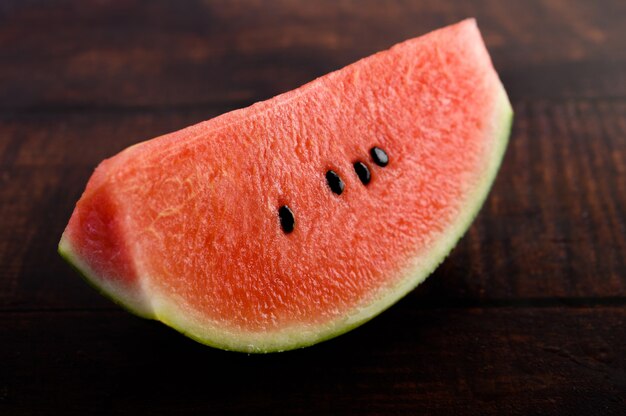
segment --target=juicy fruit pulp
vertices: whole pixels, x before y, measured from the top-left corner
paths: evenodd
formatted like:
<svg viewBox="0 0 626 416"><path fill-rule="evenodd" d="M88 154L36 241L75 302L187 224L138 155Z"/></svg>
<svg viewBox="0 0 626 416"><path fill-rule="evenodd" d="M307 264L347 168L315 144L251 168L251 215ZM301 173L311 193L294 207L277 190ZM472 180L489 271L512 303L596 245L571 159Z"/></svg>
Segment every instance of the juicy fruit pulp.
<svg viewBox="0 0 626 416"><path fill-rule="evenodd" d="M105 294L140 316L159 320L203 343L226 349L251 352L279 351L314 344L360 325L391 305L426 278L449 252L473 220L489 190L506 147L512 113L506 94L495 72L474 21L468 20L405 42L272 99L131 147L100 164L91 178L60 241L59 252ZM342 180L341 193L330 187L326 173L332 171ZM367 163L369 176L366 187L355 168L357 162Z"/></svg>

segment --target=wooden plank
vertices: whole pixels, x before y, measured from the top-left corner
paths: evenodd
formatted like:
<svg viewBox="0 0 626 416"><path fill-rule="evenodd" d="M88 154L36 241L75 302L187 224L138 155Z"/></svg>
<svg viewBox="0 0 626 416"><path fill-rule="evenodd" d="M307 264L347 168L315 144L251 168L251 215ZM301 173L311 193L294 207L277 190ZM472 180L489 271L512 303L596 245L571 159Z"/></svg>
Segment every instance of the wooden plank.
<svg viewBox="0 0 626 416"><path fill-rule="evenodd" d="M618 100L556 101L519 102L514 106L517 114L511 142L494 188L477 220L459 245L428 281L410 296L429 306L493 304L503 305L623 303L626 292L625 265L626 239L626 103ZM176 129L208 117L215 113L179 111L122 113L115 112L92 112L55 115L29 115L0 120L1 143L5 143L0 170L0 264L0 309L67 308L115 308L83 283L56 254L56 245L75 203L82 192L89 176L97 163L132 143Z"/></svg>
<svg viewBox="0 0 626 416"><path fill-rule="evenodd" d="M183 107L226 103L247 104L286 91L395 43L471 16L477 17L497 68L513 98L626 96L626 51L624 47L626 3L619 0L597 2L536 0L524 2L506 2L486 0L459 3L453 0L432 2L414 1L390 1L383 4L374 0L337 2L329 0L314 3L293 0L232 2L227 0L174 2L152 1L149 6L136 0L107 2L59 1L52 3L14 1L3 1L0 16L0 111L58 111L87 108Z"/></svg>
<svg viewBox="0 0 626 416"><path fill-rule="evenodd" d="M257 356L223 352L202 346L157 323L142 320L121 312L0 313L0 413L9 415L36 414L94 415L103 414L284 414L305 415L336 414L515 415L542 414L579 415L622 415L626 404L626 311L622 308L514 308L421 310L413 301L407 300L358 330L314 347L289 353Z"/></svg>
<svg viewBox="0 0 626 416"><path fill-rule="evenodd" d="M123 0L112 2L4 0L0 5L0 415L282 414L437 415L623 415L626 408L626 182L626 3L622 0L436 1L329 0L155 1ZM375 320L346 335L311 348L283 354L252 356L219 351L197 344L159 323L142 320L126 313L88 287L56 254L57 241L96 163L128 146L290 89L397 42L470 16L476 16L496 67L514 103L517 118L504 164L485 207L463 240L428 281Z"/></svg>

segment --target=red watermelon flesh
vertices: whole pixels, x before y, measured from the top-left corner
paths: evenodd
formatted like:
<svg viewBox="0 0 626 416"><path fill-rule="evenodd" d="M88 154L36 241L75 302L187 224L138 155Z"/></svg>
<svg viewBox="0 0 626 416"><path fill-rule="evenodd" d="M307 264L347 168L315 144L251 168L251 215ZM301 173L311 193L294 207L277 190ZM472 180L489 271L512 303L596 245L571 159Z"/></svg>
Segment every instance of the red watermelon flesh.
<svg viewBox="0 0 626 416"><path fill-rule="evenodd" d="M104 294L140 316L159 320L203 343L225 349L252 352L280 351L313 344L352 329L381 312L422 282L441 262L469 226L486 197L506 147L512 116L510 104L473 20L468 20L402 43L279 96L126 149L98 166L77 205L59 244L59 252ZM295 220L292 233L283 230L278 212L281 206L289 206ZM336 172L346 186L340 195L332 191L325 174L330 170ZM371 181L364 185L352 166L360 160L370 169ZM390 159L385 167L376 164L370 151L374 146L383 149Z"/></svg>

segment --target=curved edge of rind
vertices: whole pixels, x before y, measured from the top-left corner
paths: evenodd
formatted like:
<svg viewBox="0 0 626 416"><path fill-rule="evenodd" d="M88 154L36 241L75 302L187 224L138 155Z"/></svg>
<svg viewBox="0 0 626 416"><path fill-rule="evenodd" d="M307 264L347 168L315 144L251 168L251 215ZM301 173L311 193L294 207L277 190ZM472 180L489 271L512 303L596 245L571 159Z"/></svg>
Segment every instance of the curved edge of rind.
<svg viewBox="0 0 626 416"><path fill-rule="evenodd" d="M148 310L140 307L138 302L128 296L128 291L122 290L116 290L114 286L110 284L105 284L103 279L99 279L96 273L92 271L90 267L82 261L75 254L71 244L64 234L57 247L57 251L62 258L82 277L85 282L103 296L127 311L140 317L147 319L154 319L153 314Z"/></svg>
<svg viewBox="0 0 626 416"><path fill-rule="evenodd" d="M307 347L336 337L350 331L374 318L396 303L423 282L445 259L468 229L480 211L492 187L506 150L513 120L513 111L504 87L499 84L499 96L495 104L494 129L487 133L496 137L492 155L486 159L490 161L490 166L485 171L484 176L467 201L468 206L457 219L456 224L450 227L446 234L447 238L443 238L432 250L427 263L417 263L407 267L403 277L399 278L399 285L393 288L386 288L372 302L350 317L324 325L304 330L300 327L286 329L277 333L265 334L258 334L227 332L222 329L210 328L201 324L195 324L190 316L180 310L178 306L163 299L154 303L154 319L158 320L199 343L224 350L248 353L266 353L279 352Z"/></svg>
<svg viewBox="0 0 626 416"><path fill-rule="evenodd" d="M448 238L441 239L439 244L430 251L429 262L424 265L416 264L406 267L405 277L399 279L400 285L387 291L390 295L384 297L368 306L367 310L372 310L371 314L365 313L354 316L358 326L370 320L392 306L426 280L448 256L470 227L478 215L490 192L504 157L511 131L514 113L507 95L502 85L499 87L499 98L495 106L497 114L494 118L496 127L493 133L496 138L492 156L488 159L491 163L482 180L472 194L476 197L467 199L467 207L457 219L456 225L452 226L446 234Z"/></svg>

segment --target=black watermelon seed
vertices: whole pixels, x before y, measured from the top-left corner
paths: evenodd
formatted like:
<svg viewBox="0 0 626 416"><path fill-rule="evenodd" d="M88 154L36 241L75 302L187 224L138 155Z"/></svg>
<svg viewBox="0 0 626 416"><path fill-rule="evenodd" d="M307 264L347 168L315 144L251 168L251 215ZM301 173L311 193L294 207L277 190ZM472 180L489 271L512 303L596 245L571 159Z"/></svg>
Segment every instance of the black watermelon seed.
<svg viewBox="0 0 626 416"><path fill-rule="evenodd" d="M378 147L373 147L370 152L373 159L376 164L382 167L384 167L388 164L389 160L389 158L386 152L382 149Z"/></svg>
<svg viewBox="0 0 626 416"><path fill-rule="evenodd" d="M278 213L280 219L281 227L285 233L290 233L293 231L295 224L295 219L292 211L288 206L284 205L279 208Z"/></svg>
<svg viewBox="0 0 626 416"><path fill-rule="evenodd" d="M371 175L369 170L366 164L360 161L353 164L354 168L359 178L364 185L367 185L370 181L371 179Z"/></svg>
<svg viewBox="0 0 626 416"><path fill-rule="evenodd" d="M326 172L326 177L328 185L332 191L338 195L341 195L345 187L344 183L337 173L331 170Z"/></svg>

